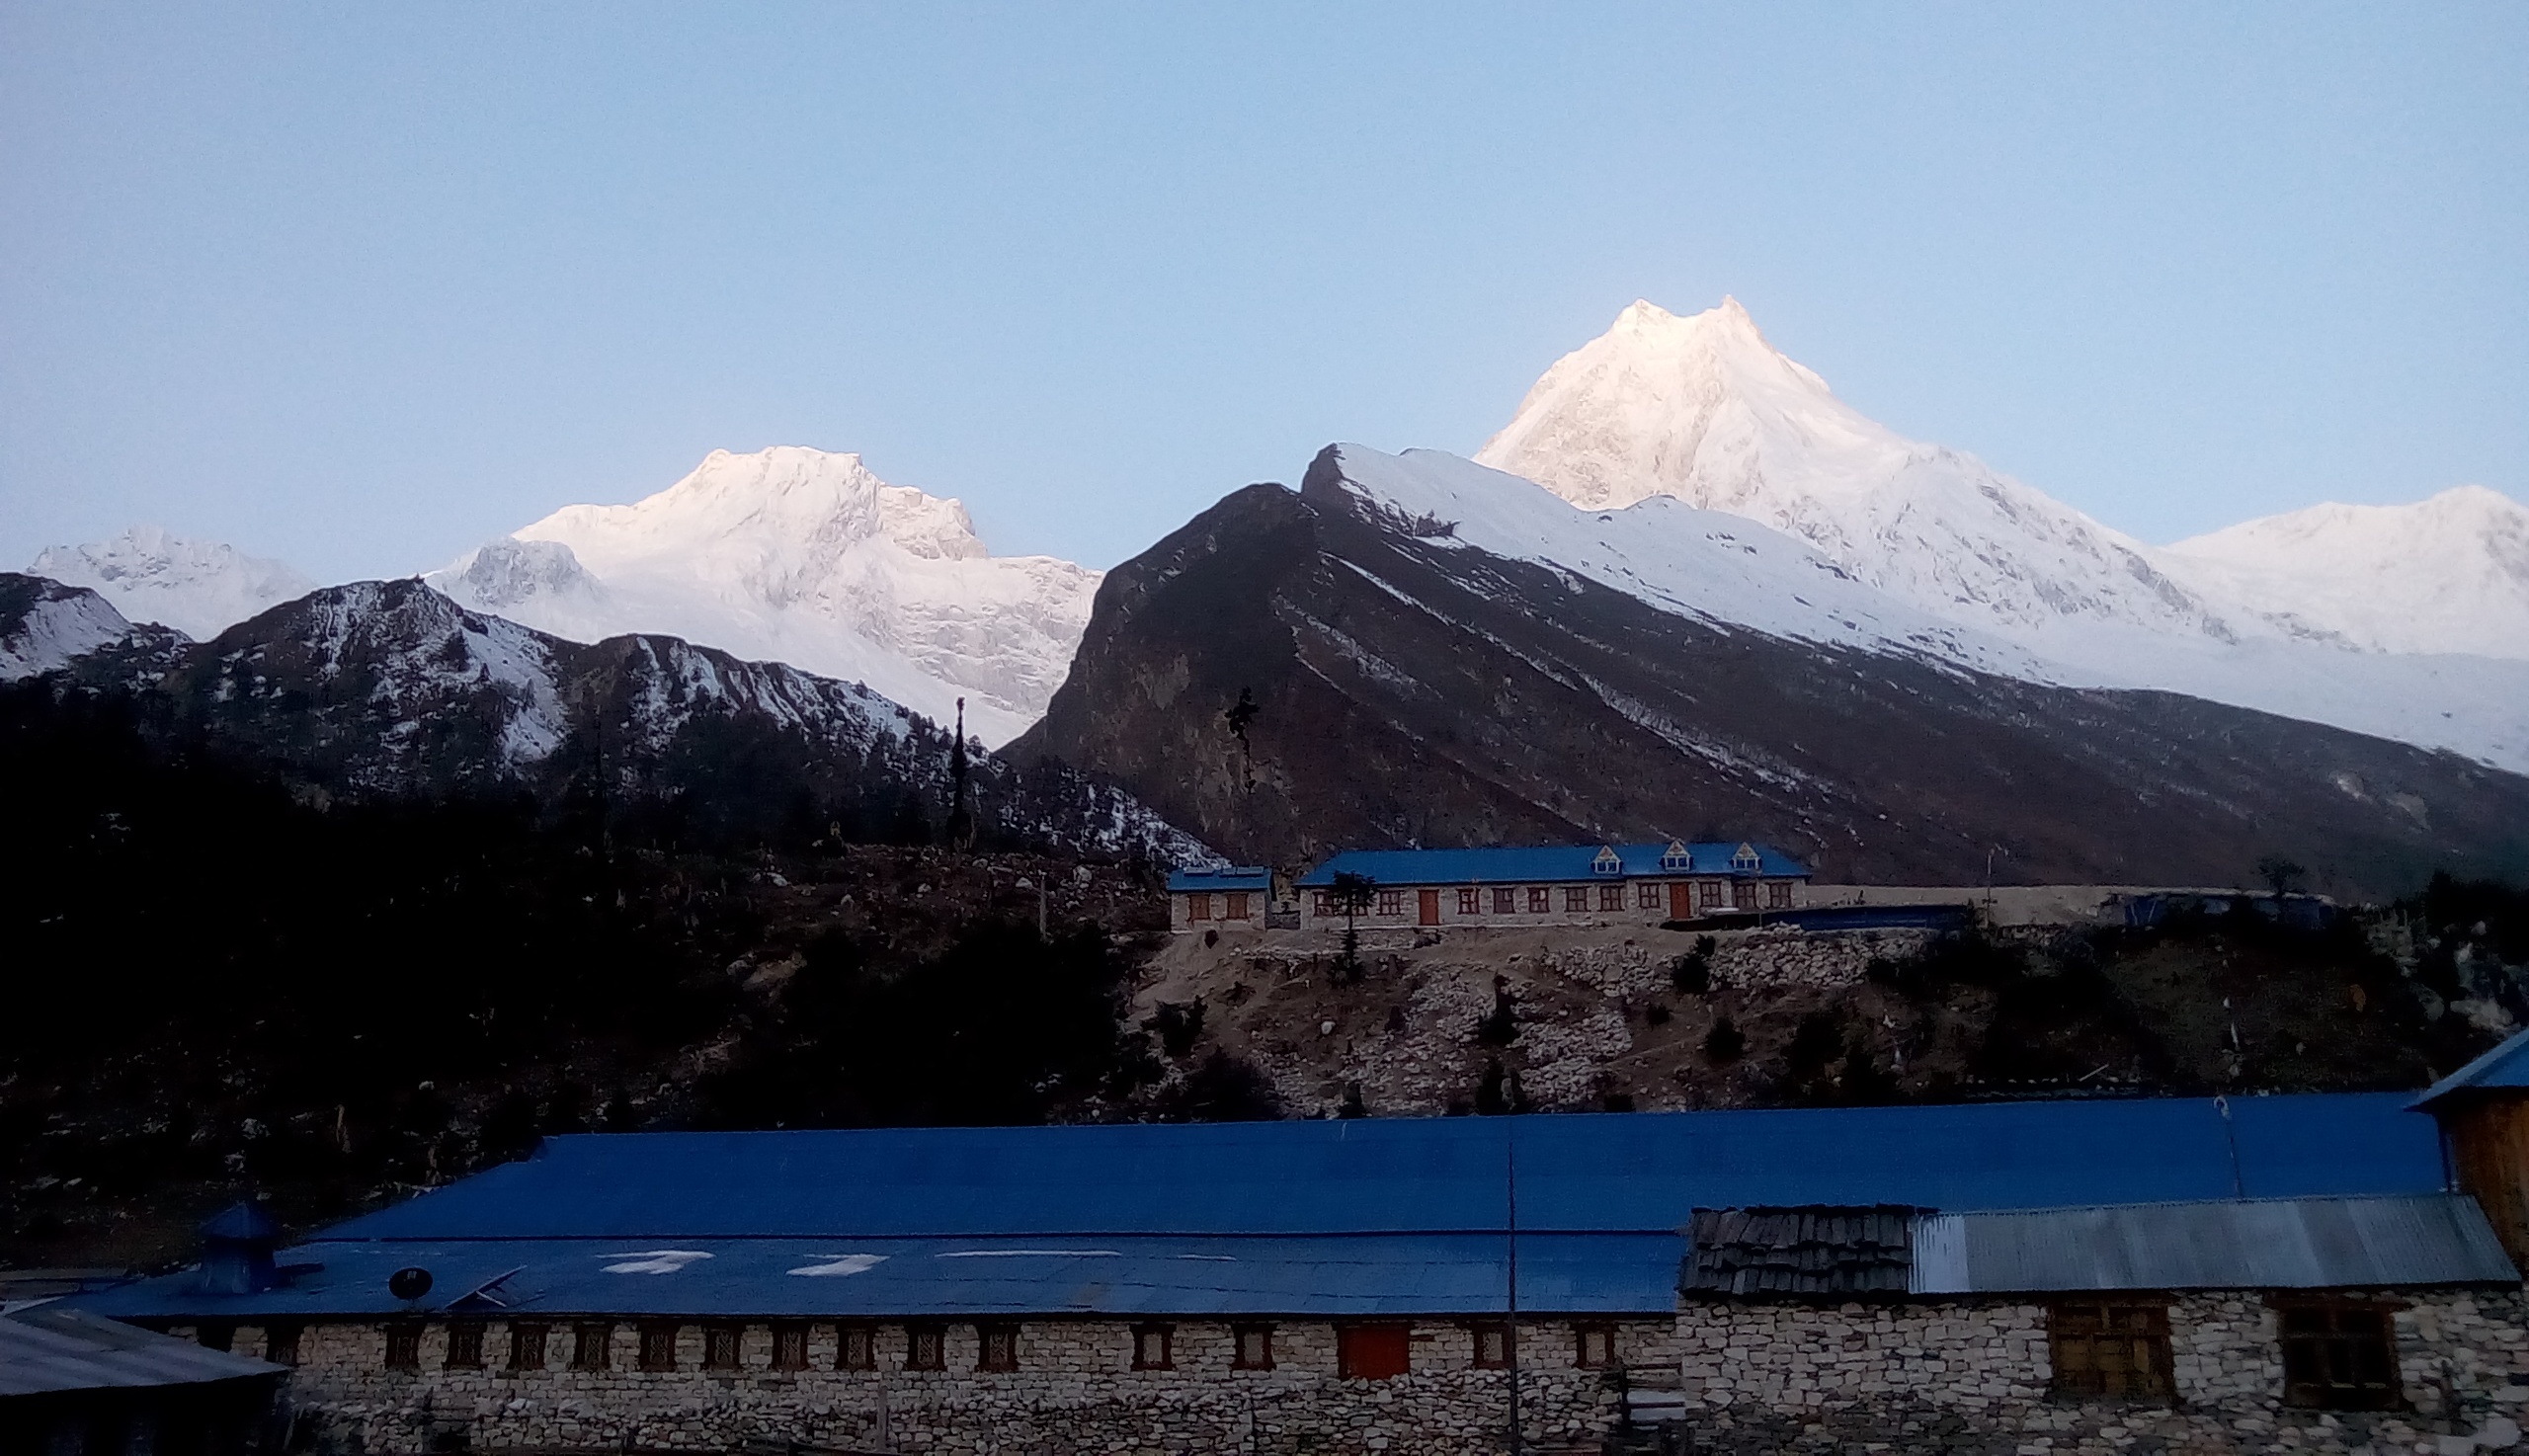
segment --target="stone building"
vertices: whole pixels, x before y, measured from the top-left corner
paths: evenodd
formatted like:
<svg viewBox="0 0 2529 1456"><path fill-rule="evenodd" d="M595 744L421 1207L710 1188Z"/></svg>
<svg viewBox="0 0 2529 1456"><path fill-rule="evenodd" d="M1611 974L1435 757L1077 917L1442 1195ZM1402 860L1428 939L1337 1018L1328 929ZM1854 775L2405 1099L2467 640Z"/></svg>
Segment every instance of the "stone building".
<svg viewBox="0 0 2529 1456"><path fill-rule="evenodd" d="M2402 1093L1540 1117L560 1137L516 1163L278 1249L230 1238L198 1270L80 1299L90 1309L289 1364L288 1401L317 1448L377 1454L454 1449L730 1449L750 1440L896 1451L1451 1453L1507 1449L1514 1412L1526 1449L1869 1450L1909 1453L2403 1451L2445 1456L2513 1444L2529 1390L2529 1335L2515 1264L2469 1190L2450 1183L2439 1128ZM2497 1076L2469 1085L2462 1107L2520 1095Z"/></svg>
<svg viewBox="0 0 2529 1456"><path fill-rule="evenodd" d="M1412 928L1649 925L1793 909L1810 876L1809 866L1775 848L1745 842L1670 843L1345 851L1314 867L1294 882L1302 926L1322 930L1340 928L1346 919L1338 876L1356 876L1367 884L1367 900L1354 908L1350 920L1363 929ZM1179 895L1174 920L1178 930L1202 930Z"/></svg>

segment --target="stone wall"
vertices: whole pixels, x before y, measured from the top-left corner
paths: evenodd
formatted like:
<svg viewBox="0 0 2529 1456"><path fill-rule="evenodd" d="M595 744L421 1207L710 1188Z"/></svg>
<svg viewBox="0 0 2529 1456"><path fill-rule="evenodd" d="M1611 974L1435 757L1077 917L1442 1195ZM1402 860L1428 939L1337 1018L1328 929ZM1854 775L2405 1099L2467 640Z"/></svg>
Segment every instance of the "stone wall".
<svg viewBox="0 0 2529 1456"><path fill-rule="evenodd" d="M1174 1326L1173 1370L1134 1371L1131 1325L1101 1321L1021 1321L1017 1371L977 1371L979 1333L972 1323L945 1326L944 1371L906 1371L906 1328L876 1326L876 1371L835 1370L839 1331L833 1323L812 1324L806 1370L774 1370L771 1326L746 1326L738 1370L704 1370L702 1327L681 1328L676 1371L639 1371L637 1324L617 1322L606 1370L572 1370L572 1327L556 1317L543 1370L509 1372L507 1326L486 1327L483 1369L447 1369L447 1326L425 1327L418 1370L386 1370L384 1327L371 1323L308 1327L286 1396L318 1451L387 1456L453 1447L729 1449L750 1438L924 1452L1148 1453L1192 1451L1330 1456L1486 1451L1502 1446L1508 1411L1508 1372L1474 1368L1474 1332L1462 1323L1427 1320L1412 1325L1410 1373L1383 1381L1340 1377L1335 1327L1324 1323L1277 1322L1271 1370L1235 1370L1229 1325L1181 1321ZM1592 1448L1620 1417L1622 1376L1579 1366L1572 1321L1522 1321L1522 1423L1529 1443ZM1615 1325L1617 1361L1673 1372L1679 1351L1675 1322L1662 1318ZM241 1328L235 1348L261 1351L263 1332Z"/></svg>
<svg viewBox="0 0 2529 1456"><path fill-rule="evenodd" d="M1799 986L1827 989L1851 987L1865 980L1871 961L1882 958L1902 961L1920 954L1932 939L1931 931L1889 930L1814 933L1788 929L1768 929L1717 935L1709 966L1713 987L1731 989Z"/></svg>
<svg viewBox="0 0 2529 1456"><path fill-rule="evenodd" d="M1679 1316L1680 1367L1694 1448L1731 1455L1862 1448L1904 1456L1933 1452L2005 1456L2157 1456L2161 1453L2368 1452L2449 1456L2515 1445L2529 1387L2529 1338L2521 1293L2507 1291L2392 1295L2405 1411L2333 1414L2285 1408L2276 1313L2259 1294L2173 1295L2168 1306L2175 1402L2157 1405L2051 1397L2051 1359L2043 1306L1967 1303L1822 1306L1710 1304L1693 1306Z"/></svg>

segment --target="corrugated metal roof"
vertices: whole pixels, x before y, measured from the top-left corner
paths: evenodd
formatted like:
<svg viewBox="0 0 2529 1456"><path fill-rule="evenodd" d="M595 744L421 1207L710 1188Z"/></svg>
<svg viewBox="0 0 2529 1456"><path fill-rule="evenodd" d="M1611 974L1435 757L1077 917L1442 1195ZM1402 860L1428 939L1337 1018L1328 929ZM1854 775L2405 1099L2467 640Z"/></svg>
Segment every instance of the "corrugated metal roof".
<svg viewBox="0 0 2529 1456"><path fill-rule="evenodd" d="M2529 1029L2517 1033L2437 1083L2413 1100L2410 1105L2420 1110L2457 1093L2486 1091L2529 1089Z"/></svg>
<svg viewBox="0 0 2529 1456"><path fill-rule="evenodd" d="M1916 1228L1914 1293L1965 1293L2233 1288L2337 1288L2517 1283L2518 1275L2473 1198L2447 1193L2398 1197L2233 1200L1945 1214L1920 1220Z"/></svg>
<svg viewBox="0 0 2529 1456"><path fill-rule="evenodd" d="M1042 1241L1261 1240L1253 1259L1306 1269L1309 1240L1389 1238L1379 1256L1397 1260L1393 1297L1440 1298L1456 1249L1496 1247L1508 1219L1505 1173L1515 1145L1522 1249L1550 1235L1597 1236L1605 1253L1571 1255L1592 1267L1637 1268L1636 1247L1662 1250L1640 1298L1670 1299L1684 1245L1676 1231L1695 1207L1901 1204L1957 1211L2252 1196L2438 1193L2443 1177L2436 1129L2391 1093L2234 1099L2227 1114L2205 1099L2067 1101L1906 1107L1252 1123L573 1136L548 1139L533 1157L339 1226L282 1258L325 1263L323 1280L251 1296L207 1296L183 1274L82 1299L89 1307L135 1315L248 1310L324 1287L366 1310L394 1311L383 1275L406 1262L433 1268L440 1300L530 1259L530 1241L576 1241L610 1251L684 1250L722 1254L722 1243L812 1242L841 1258L870 1240L993 1240L1017 1249ZM1013 1265L1043 1309L1067 1308L1071 1274ZM1294 1273L1329 1308L1368 1285L1348 1274L1318 1286ZM455 1275L429 1262L479 1243ZM754 1296L734 1283L709 1298Z"/></svg>
<svg viewBox="0 0 2529 1456"><path fill-rule="evenodd" d="M1695 1210L1687 1227L1688 1248L1678 1284L1681 1294L1712 1296L1835 1297L1908 1292L1915 1209L1900 1205L1862 1208L1744 1208Z"/></svg>
<svg viewBox="0 0 2529 1456"><path fill-rule="evenodd" d="M1171 872L1167 887L1170 892L1222 891L1270 892L1270 872L1266 866L1228 866L1216 869L1196 869L1181 868Z"/></svg>
<svg viewBox="0 0 2529 1456"><path fill-rule="evenodd" d="M1440 1315L1500 1311L1506 1302L1507 1236L1479 1235L1216 1239L811 1240L538 1241L311 1245L291 1254L321 1259L325 1267L287 1288L220 1303L222 1318L287 1318L472 1313L487 1317L623 1315L866 1318L1080 1315L1179 1317ZM1526 1235L1519 1238L1520 1307L1562 1313L1659 1313L1672 1309L1680 1241L1672 1235ZM387 1293L387 1276L407 1265L431 1270L432 1292L420 1301L397 1301ZM82 1302L107 1314L155 1311L166 1297L121 1291ZM464 1296L497 1280L484 1297Z"/></svg>
<svg viewBox="0 0 2529 1456"><path fill-rule="evenodd" d="M0 1397L116 1387L161 1387L283 1375L284 1367L150 1332L80 1309L50 1304L0 1317Z"/></svg>
<svg viewBox="0 0 2529 1456"><path fill-rule="evenodd" d="M1511 883L1571 883L1610 877L1754 873L1769 876L1807 876L1808 865L1776 848L1744 842L1705 842L1675 847L1674 841L1613 846L1596 845L1345 851L1314 867L1297 882L1303 889L1330 886L1337 872L1360 873L1382 885ZM1619 868L1610 874L1595 869L1596 857L1607 848L1615 850ZM1743 849L1754 851L1758 867L1753 871L1736 870L1733 861ZM1672 848L1682 848L1690 857L1685 868L1663 866Z"/></svg>

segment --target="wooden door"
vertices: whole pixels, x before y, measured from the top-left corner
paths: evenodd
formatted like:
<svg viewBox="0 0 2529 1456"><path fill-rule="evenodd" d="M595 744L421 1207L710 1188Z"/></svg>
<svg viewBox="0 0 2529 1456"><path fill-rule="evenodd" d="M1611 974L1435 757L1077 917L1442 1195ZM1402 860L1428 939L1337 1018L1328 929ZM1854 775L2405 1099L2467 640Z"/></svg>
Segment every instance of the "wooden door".
<svg viewBox="0 0 2529 1456"><path fill-rule="evenodd" d="M1342 1377L1383 1380L1407 1374L1410 1364L1410 1329L1403 1325L1363 1325L1343 1327L1339 1331L1339 1366Z"/></svg>
<svg viewBox="0 0 2529 1456"><path fill-rule="evenodd" d="M1669 884L1669 919L1681 921L1691 919L1694 913L1691 894L1691 886L1687 882L1679 881Z"/></svg>
<svg viewBox="0 0 2529 1456"><path fill-rule="evenodd" d="M1440 892L1436 889L1426 888L1419 891L1419 924L1423 926L1438 926L1440 919Z"/></svg>

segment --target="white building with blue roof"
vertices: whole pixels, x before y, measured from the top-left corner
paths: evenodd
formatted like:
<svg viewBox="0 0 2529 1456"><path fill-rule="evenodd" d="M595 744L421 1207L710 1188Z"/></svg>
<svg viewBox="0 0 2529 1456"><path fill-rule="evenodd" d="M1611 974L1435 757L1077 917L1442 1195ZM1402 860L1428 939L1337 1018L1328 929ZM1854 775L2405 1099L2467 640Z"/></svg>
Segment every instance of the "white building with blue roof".
<svg viewBox="0 0 2529 1456"><path fill-rule="evenodd" d="M268 1224L242 1215L213 1222L203 1267L77 1299L85 1310L286 1362L300 1430L319 1452L728 1450L766 1441L848 1451L1253 1452L1286 1456L1438 1456L1509 1448L1551 1451L1866 1449L1891 1453L2046 1452L2475 1452L2514 1444L2529 1397L2529 1324L2512 1255L2445 1156L2444 1131L2398 1093L1478 1118L574 1136L548 1139L533 1156L281 1247ZM2457 1107L2516 1096L2489 1082Z"/></svg>

